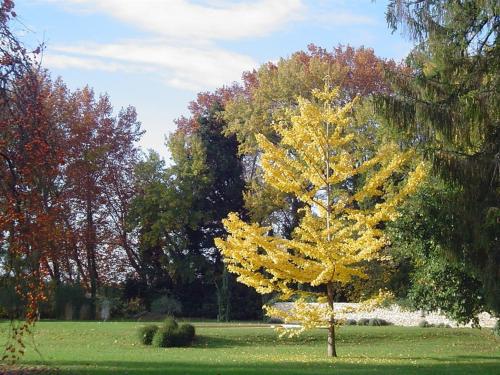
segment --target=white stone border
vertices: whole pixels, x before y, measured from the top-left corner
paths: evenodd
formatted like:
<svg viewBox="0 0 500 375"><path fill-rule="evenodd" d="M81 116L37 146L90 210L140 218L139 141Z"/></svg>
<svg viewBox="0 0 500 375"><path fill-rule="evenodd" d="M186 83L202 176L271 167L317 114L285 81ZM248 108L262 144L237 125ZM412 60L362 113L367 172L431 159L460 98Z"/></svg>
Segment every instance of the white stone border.
<svg viewBox="0 0 500 375"><path fill-rule="evenodd" d="M368 312L353 312L341 313L345 309L356 309L360 305L357 303L335 303L334 308L337 314L338 318L358 320L364 318L368 319L375 318L383 319L395 325L402 326L417 326L423 320L435 325L440 324L447 324L453 327L471 327L470 323L466 325L459 325L454 321L447 318L442 314L435 312L428 313L417 311L408 311L403 309L397 305L393 305L388 308L378 308ZM493 327L497 319L488 313L484 312L478 315L480 327ZM289 302L281 302L273 305L281 310L287 311L291 309L293 303Z"/></svg>

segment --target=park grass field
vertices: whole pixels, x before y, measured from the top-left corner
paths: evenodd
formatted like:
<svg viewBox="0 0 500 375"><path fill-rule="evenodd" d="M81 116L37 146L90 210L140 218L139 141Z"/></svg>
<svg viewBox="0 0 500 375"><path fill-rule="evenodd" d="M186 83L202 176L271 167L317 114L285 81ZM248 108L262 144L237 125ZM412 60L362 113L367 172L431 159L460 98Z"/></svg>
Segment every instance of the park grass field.
<svg viewBox="0 0 500 375"><path fill-rule="evenodd" d="M137 344L136 331L141 323L125 322L39 322L35 329L34 342L39 353L34 348L33 343L28 343L28 351L21 364L28 367L41 366L57 369L57 374L80 374L97 375L112 374L129 375L232 374L400 374L500 374L500 340L493 335L491 330L402 327L363 327L353 326L341 327L338 331L337 340L339 359L326 358L326 330L316 330L294 339L279 339L274 330L267 326L255 324L251 325L211 324L196 323L198 339L192 348L154 348ZM6 338L8 326L6 321L0 324L0 336ZM0 373L6 372L6 367L0 367Z"/></svg>

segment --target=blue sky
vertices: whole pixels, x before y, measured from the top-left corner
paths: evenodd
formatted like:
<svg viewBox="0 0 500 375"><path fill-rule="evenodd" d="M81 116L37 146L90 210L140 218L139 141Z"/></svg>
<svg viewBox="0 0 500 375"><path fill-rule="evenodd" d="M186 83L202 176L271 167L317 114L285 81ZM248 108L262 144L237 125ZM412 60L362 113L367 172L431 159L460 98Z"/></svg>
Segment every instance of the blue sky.
<svg viewBox="0 0 500 375"><path fill-rule="evenodd" d="M310 43L329 49L339 44L372 47L378 56L400 60L410 51L411 44L397 34L392 35L385 22L386 1L355 0L87 0L16 0L16 9L19 19L17 27L30 45L43 40L46 45L42 63L56 76L61 76L71 89L89 84L98 93L108 92L116 109L130 104L136 107L145 133L141 142L141 147L154 149L166 157L165 136L174 129L173 120L186 113L187 104L201 91L208 91L240 79L242 72L303 49Z"/></svg>

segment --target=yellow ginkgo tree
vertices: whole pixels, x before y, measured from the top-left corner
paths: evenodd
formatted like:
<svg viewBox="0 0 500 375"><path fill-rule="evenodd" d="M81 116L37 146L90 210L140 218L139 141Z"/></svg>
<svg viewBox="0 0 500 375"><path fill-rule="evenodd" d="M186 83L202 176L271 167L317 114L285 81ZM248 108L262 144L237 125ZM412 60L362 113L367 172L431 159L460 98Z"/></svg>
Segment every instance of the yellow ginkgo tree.
<svg viewBox="0 0 500 375"><path fill-rule="evenodd" d="M223 222L229 236L216 239L216 245L221 251L229 271L238 275L238 280L263 294L276 293L284 300L295 298L296 302L292 310L284 312L267 305L267 314L280 314L288 320L300 321L304 328L328 326L328 356L336 356L335 342L334 285L349 284L353 279L366 277L364 266L367 261L376 259L388 242L380 224L397 218L397 208L408 195L413 193L426 174L423 164L408 171L414 154L410 151L403 152L393 143L383 144L374 153L363 152L368 140L354 127L351 115L354 103L341 105L339 90L326 87L314 92L312 101L300 99L298 111L287 124L274 124L281 139L277 145L260 135L257 140L262 152L260 160L266 183L283 192L296 196L304 204L303 217L290 240L273 234L272 228L245 222L232 212ZM318 303L308 305L303 298L311 296L312 290L316 294Z"/></svg>

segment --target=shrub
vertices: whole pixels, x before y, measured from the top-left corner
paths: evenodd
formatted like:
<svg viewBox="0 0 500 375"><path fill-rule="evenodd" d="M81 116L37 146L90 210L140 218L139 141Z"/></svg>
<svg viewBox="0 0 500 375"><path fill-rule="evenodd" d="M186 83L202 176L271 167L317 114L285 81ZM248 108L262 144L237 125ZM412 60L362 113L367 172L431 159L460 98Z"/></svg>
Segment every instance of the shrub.
<svg viewBox="0 0 500 375"><path fill-rule="evenodd" d="M369 320L368 325L371 326L386 326L391 324L387 321L383 319L377 318L373 318Z"/></svg>
<svg viewBox="0 0 500 375"><path fill-rule="evenodd" d="M98 312L97 316L104 320L108 320L109 318L114 317L123 316L123 299L122 301L123 292L121 288L114 286L109 285L107 286L102 286L99 288L97 300Z"/></svg>
<svg viewBox="0 0 500 375"><path fill-rule="evenodd" d="M438 328L450 328L452 327L448 324L442 323L440 323L435 326Z"/></svg>
<svg viewBox="0 0 500 375"><path fill-rule="evenodd" d="M345 321L345 325L356 325L357 323L358 322L354 319L348 319Z"/></svg>
<svg viewBox="0 0 500 375"><path fill-rule="evenodd" d="M151 345L154 336L158 330L160 328L156 325L148 325L146 326L140 327L138 331L138 336L141 343L145 345Z"/></svg>
<svg viewBox="0 0 500 375"><path fill-rule="evenodd" d="M161 326L156 332L153 337L152 345L156 347L171 347L175 345L178 340L178 330L171 327Z"/></svg>
<svg viewBox="0 0 500 375"><path fill-rule="evenodd" d="M493 330L493 332L496 336L500 336L500 319L499 319L494 326L492 330Z"/></svg>
<svg viewBox="0 0 500 375"><path fill-rule="evenodd" d="M170 317L165 320L163 325L155 331L154 335L152 338L152 345L156 347L172 347L187 346L191 344L194 339L195 335L195 329L192 325L188 324L184 324L180 327L174 319Z"/></svg>
<svg viewBox="0 0 500 375"><path fill-rule="evenodd" d="M151 312L156 313L162 314L166 314L171 316L175 316L181 314L182 310L182 306L179 301L172 297L167 296L163 296L158 298L151 303Z"/></svg>
<svg viewBox="0 0 500 375"><path fill-rule="evenodd" d="M419 327L424 328L428 327L429 323L425 320L421 320L418 324Z"/></svg>
<svg viewBox="0 0 500 375"><path fill-rule="evenodd" d="M184 324L179 327L178 331L178 335L177 337L178 341L176 344L179 346L186 346L190 345L193 341L195 337L195 327L190 324Z"/></svg>
<svg viewBox="0 0 500 375"><path fill-rule="evenodd" d="M366 318L362 318L358 320L357 324L360 326L364 326L368 325L369 321L370 320Z"/></svg>
<svg viewBox="0 0 500 375"><path fill-rule="evenodd" d="M169 328L173 330L177 330L178 328L178 324L173 317L168 317L164 320L163 325L163 327Z"/></svg>

